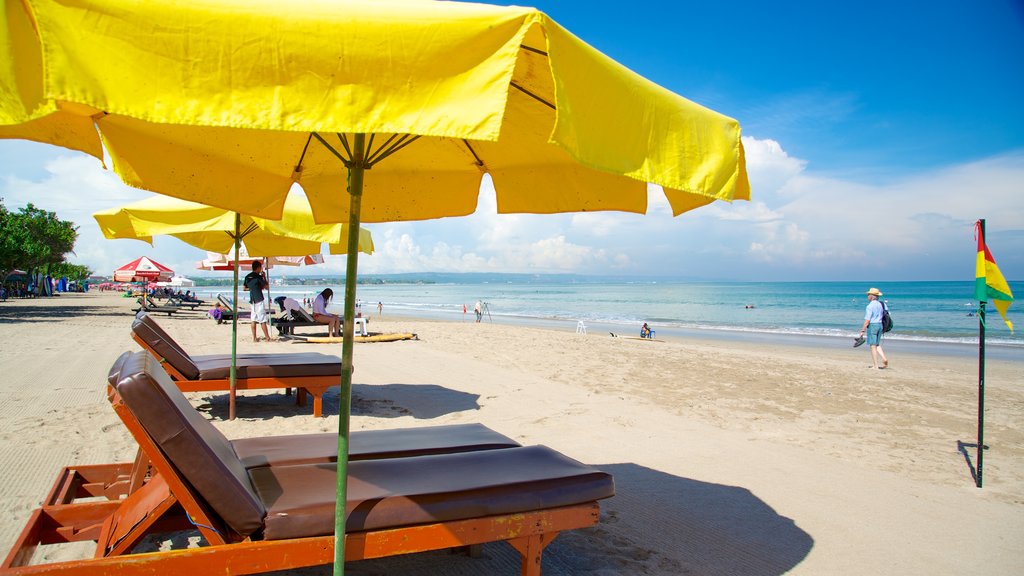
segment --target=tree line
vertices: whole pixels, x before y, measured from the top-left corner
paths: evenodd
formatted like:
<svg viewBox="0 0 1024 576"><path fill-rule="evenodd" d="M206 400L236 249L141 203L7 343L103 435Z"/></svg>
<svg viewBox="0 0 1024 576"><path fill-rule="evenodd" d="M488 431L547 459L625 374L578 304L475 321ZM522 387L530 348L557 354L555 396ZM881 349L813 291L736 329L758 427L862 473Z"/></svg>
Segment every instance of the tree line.
<svg viewBox="0 0 1024 576"><path fill-rule="evenodd" d="M66 262L64 257L72 252L79 233L73 222L59 219L55 213L38 208L30 203L16 211L9 211L0 198L0 283L4 283L14 270L20 269L33 276L37 273L45 273L55 277L65 276L70 280L82 280L92 273L87 267Z"/></svg>

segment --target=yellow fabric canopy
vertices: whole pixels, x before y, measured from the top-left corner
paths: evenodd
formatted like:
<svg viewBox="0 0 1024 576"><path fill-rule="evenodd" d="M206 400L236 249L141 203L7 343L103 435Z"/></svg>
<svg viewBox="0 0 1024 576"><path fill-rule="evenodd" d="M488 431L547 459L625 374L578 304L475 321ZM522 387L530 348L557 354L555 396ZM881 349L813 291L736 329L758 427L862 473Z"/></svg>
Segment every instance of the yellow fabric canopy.
<svg viewBox="0 0 1024 576"><path fill-rule="evenodd" d="M338 0L195 0L169 3L117 0L27 0L5 3L0 37L0 136L48 142L102 156L94 121L116 171L127 184L210 205L274 219L280 217L288 188L297 181L308 194L317 222L346 222L349 207L341 190L346 168L325 146L310 138L314 131L339 151L345 151L336 134L375 133L377 146L395 133L424 136L373 167L364 184L361 219L368 222L427 219L473 213L483 172L492 175L500 212L646 211L646 181L662 185L676 214L715 201L750 198L738 123L651 83L599 53L535 9L450 2Z"/></svg>
<svg viewBox="0 0 1024 576"><path fill-rule="evenodd" d="M235 212L166 196L157 195L150 198L123 206L97 212L93 215L105 237L109 239L137 239L152 243L152 236L170 235L200 249L223 254L231 252L234 247ZM328 243L332 254L346 254L347 228L341 224L316 224L313 220L309 205L303 195L294 193L287 196L282 221L269 221L259 218L242 216L240 224L242 242L248 255L253 257L302 256L321 253L322 243ZM374 247L370 231L361 227L359 235L359 251L372 255Z"/></svg>

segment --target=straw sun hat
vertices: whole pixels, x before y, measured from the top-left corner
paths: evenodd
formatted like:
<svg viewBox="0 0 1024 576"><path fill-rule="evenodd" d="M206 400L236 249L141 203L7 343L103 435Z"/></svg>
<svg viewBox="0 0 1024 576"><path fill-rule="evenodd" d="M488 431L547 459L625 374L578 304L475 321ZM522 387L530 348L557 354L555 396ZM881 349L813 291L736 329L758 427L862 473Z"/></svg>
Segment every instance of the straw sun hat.
<svg viewBox="0 0 1024 576"><path fill-rule="evenodd" d="M865 293L869 295L875 295L873 296L879 297L883 295L883 293L876 288L872 287Z"/></svg>

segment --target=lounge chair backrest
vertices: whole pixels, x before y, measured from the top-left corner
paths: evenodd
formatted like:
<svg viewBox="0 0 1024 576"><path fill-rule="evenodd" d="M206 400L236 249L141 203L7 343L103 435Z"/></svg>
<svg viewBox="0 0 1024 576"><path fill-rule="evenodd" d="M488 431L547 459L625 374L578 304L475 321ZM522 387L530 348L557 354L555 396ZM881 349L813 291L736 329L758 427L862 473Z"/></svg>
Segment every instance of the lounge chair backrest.
<svg viewBox="0 0 1024 576"><path fill-rule="evenodd" d="M218 294L217 297L221 304L230 310L234 308L233 302L233 298L222 294Z"/></svg>
<svg viewBox="0 0 1024 576"><path fill-rule="evenodd" d="M126 352L115 363L108 378L128 408L171 463L204 501L234 530L246 537L262 527L266 509L249 482L246 469L236 455L229 441L208 421L197 412L155 360L145 352Z"/></svg>
<svg viewBox="0 0 1024 576"><path fill-rule="evenodd" d="M185 351L166 333L152 317L144 312L140 311L132 325L132 332L145 342L164 360L170 364L188 380L194 380L199 378L200 370Z"/></svg>
<svg viewBox="0 0 1024 576"><path fill-rule="evenodd" d="M314 318L310 313L303 309L292 309L291 313L293 320L303 322L315 322Z"/></svg>

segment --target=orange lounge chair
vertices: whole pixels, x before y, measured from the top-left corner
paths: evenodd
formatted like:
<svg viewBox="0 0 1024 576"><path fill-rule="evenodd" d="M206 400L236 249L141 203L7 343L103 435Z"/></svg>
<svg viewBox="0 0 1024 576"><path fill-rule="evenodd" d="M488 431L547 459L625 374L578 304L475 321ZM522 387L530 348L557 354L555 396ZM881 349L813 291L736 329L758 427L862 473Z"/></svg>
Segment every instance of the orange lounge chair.
<svg viewBox="0 0 1024 576"><path fill-rule="evenodd" d="M340 385L341 360L336 356L319 353L287 353L283 354L238 354L236 361L236 390L249 390L285 388L290 394L290 388L297 388L296 400L299 405L305 405L306 394L313 396L313 416L322 417L322 397L328 388ZM167 334L150 315L140 311L132 325L132 338L157 359L183 392L229 391L230 386L231 355L211 355L191 356Z"/></svg>
<svg viewBox="0 0 1024 576"><path fill-rule="evenodd" d="M108 392L113 406L140 445L140 457L132 464L83 467L59 478L41 510L36 510L0 570L0 574L116 575L198 573L251 574L331 563L333 559L335 465L314 463L246 467L225 437L195 411L174 384L147 354L124 354L113 367ZM508 541L522 556L522 575L540 575L542 549L561 531L596 525L599 514L598 500L615 494L611 476L542 446L518 447L352 461L349 466L345 553L347 561L478 544L500 540ZM96 540L96 558L27 567L35 545L59 542ZM199 529L207 547L129 555L143 537L191 527Z"/></svg>

